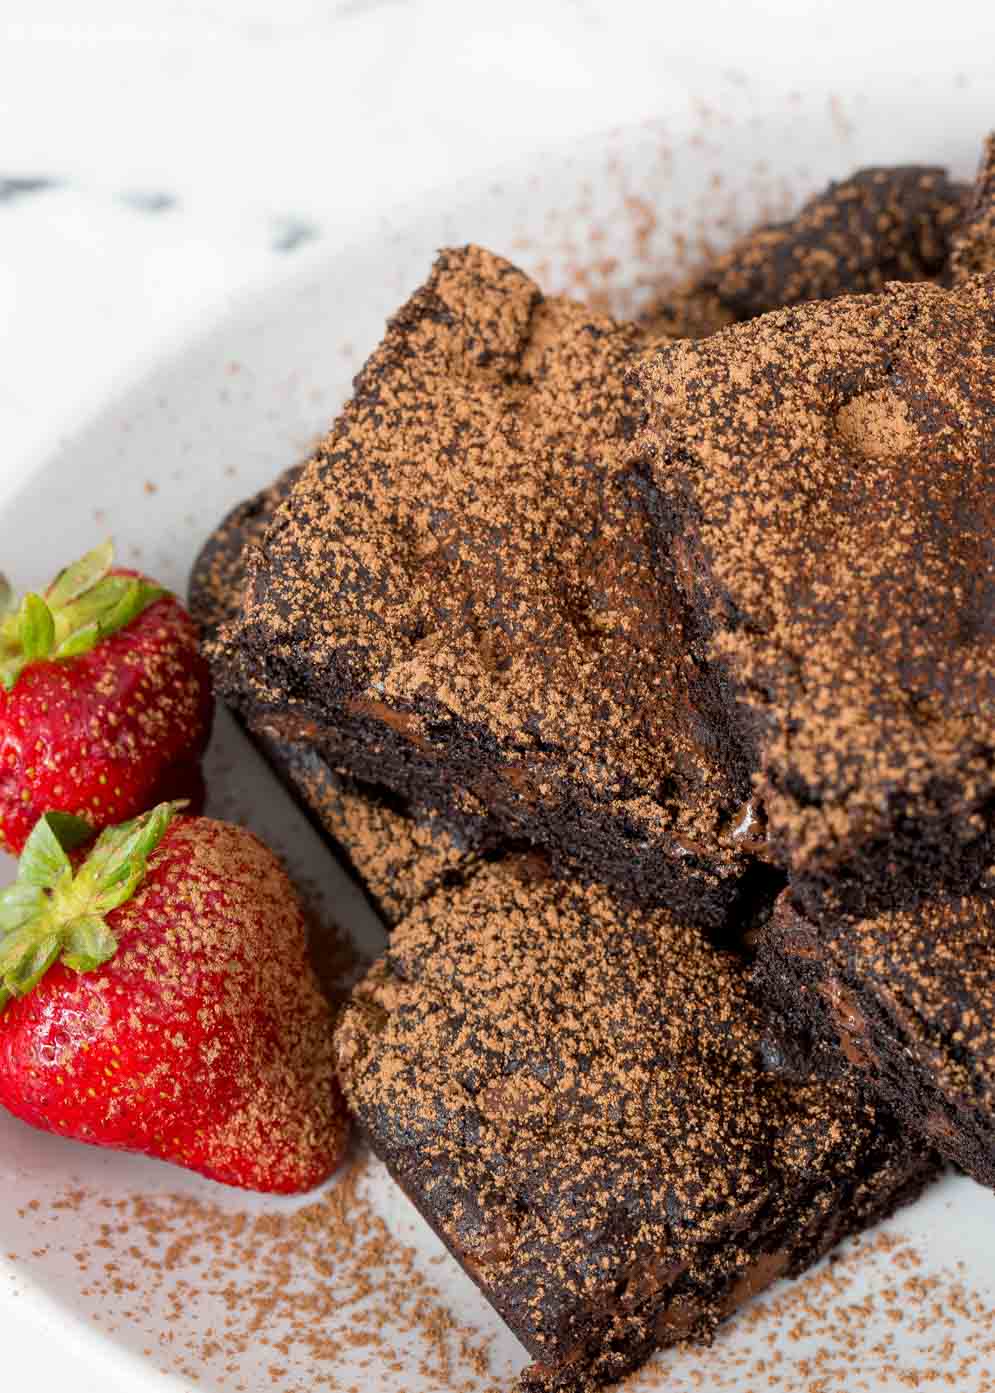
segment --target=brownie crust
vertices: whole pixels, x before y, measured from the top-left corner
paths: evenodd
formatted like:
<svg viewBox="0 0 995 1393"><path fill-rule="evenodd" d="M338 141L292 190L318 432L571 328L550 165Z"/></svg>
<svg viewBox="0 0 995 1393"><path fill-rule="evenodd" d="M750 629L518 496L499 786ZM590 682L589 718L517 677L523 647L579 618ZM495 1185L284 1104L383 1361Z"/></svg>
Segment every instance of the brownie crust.
<svg viewBox="0 0 995 1393"><path fill-rule="evenodd" d="M759 821L751 814L747 733L729 725L727 700L685 648L680 619L628 460L640 416L627 374L643 341L641 333L563 299L544 299L533 282L504 260L473 247L442 253L429 281L390 322L386 337L356 380L354 397L252 551L240 611L210 647L218 687L251 727L311 746L326 764L461 827L493 823L505 840L543 847L561 872L614 883L633 901L670 903L689 918L720 924L731 910Z"/></svg>
<svg viewBox="0 0 995 1393"><path fill-rule="evenodd" d="M395 930L389 951L355 993L338 1031L337 1047L344 1090L373 1148L412 1201L537 1361L522 1378L523 1389L589 1390L622 1376L662 1344L709 1336L720 1320L775 1277L800 1271L833 1243L918 1193L935 1168L928 1150L909 1142L849 1084L786 1080L763 1070L762 1018L749 997L741 962L663 910L631 912L603 889L553 881L541 859L531 856L480 865L464 885L426 900Z"/></svg>
<svg viewBox="0 0 995 1393"><path fill-rule="evenodd" d="M715 686L751 713L756 785L767 814L769 854L791 875L794 899L812 916L841 911L862 916L880 906L908 904L938 886L963 891L975 883L990 858L995 797L995 550L995 277L980 277L951 292L932 285L890 285L884 294L805 305L728 329L700 343L676 343L644 359L641 374L649 408L648 465L637 456L662 551L672 556L691 641L723 677Z"/></svg>

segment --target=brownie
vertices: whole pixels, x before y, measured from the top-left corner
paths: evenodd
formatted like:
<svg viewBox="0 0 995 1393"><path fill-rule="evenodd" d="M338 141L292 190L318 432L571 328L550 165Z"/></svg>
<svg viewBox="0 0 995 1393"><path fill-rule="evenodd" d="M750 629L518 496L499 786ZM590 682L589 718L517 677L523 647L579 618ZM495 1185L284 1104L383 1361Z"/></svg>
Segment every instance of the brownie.
<svg viewBox="0 0 995 1393"><path fill-rule="evenodd" d="M429 280L389 323L385 338L356 379L354 395L253 550L239 612L210 647L218 687L253 731L272 729L355 781L389 790L410 809L433 810L469 844L496 826L500 838L547 849L558 871L613 883L633 901L670 904L688 919L719 925L736 902L760 822L751 806L747 740L709 668L694 662L682 638L681 619L628 459L641 416L627 376L643 343L641 332L562 298L543 298L533 281L503 259L470 246L441 253Z"/></svg>
<svg viewBox="0 0 995 1393"><path fill-rule="evenodd" d="M634 455L662 552L673 557L675 587L686 603L685 632L700 658L718 672L734 727L749 712L755 783L767 820L766 853L790 875L794 900L812 917L843 912L862 918L879 907L900 908L935 890L967 891L991 859L995 777L995 277L980 277L950 292L931 284L890 285L883 294L841 298L773 313L700 341L675 343L643 358L640 374L649 415L644 451Z"/></svg>
<svg viewBox="0 0 995 1393"><path fill-rule="evenodd" d="M974 275L995 272L995 133L986 142L978 174L965 216L953 236L950 260L953 279L957 284Z"/></svg>
<svg viewBox="0 0 995 1393"><path fill-rule="evenodd" d="M487 824L482 820L476 827L449 827L438 814L411 809L385 789L356 782L327 762L309 740L283 736L278 713L270 713L269 719L247 733L311 821L336 857L361 885L371 903L389 927L398 921L425 895L440 886L453 882L489 845ZM285 471L271 486L232 510L206 541L193 566L189 584L189 606L207 641L236 613L245 577L247 548L258 543L279 503L286 497L302 468L299 464Z"/></svg>
<svg viewBox="0 0 995 1393"><path fill-rule="evenodd" d="M784 897L759 937L754 975L756 992L775 1012L787 1037L806 1043L809 1067L824 1076L857 1080L888 1105L898 1119L981 1183L995 1188L995 1031L991 1012L995 993L995 871L990 871L980 888L968 896L942 895L913 909L883 912L867 920L816 925L807 919Z"/></svg>
<svg viewBox="0 0 995 1393"><path fill-rule="evenodd" d="M526 1389L587 1390L616 1379L643 1362L657 1346L704 1338L743 1301L779 1276L797 1274L834 1244L917 1194L935 1170L931 1151L908 1140L850 1084L786 1080L763 1069L763 1020L750 998L740 960L665 910L633 911L602 888L551 880L541 858L529 854L479 866L466 884L423 901L395 931L388 951L357 989L337 1033L337 1050L344 1089L366 1135L391 1174L536 1361L521 1378Z"/></svg>
<svg viewBox="0 0 995 1393"><path fill-rule="evenodd" d="M888 281L923 281L945 274L953 236L967 207L968 191L964 184L951 180L943 168L916 166L863 168L808 200L790 220L755 229L738 240L688 285L662 296L646 314L651 333L673 337L701 337L735 321L747 320L776 309L847 294L880 291Z"/></svg>

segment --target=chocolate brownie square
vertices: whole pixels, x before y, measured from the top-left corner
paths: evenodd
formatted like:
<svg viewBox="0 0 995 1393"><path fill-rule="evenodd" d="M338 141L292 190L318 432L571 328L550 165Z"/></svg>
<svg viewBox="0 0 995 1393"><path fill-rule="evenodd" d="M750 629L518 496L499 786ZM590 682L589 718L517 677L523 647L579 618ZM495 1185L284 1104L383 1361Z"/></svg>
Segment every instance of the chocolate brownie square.
<svg viewBox="0 0 995 1393"><path fill-rule="evenodd" d="M545 298L523 272L485 251L471 247L442 253L428 282L391 321L384 340L356 379L354 395L314 458L305 465L252 554L238 614L211 647L217 684L253 731L274 731L360 783L387 789L410 809L435 811L470 844L496 826L500 838L548 849L557 869L611 882L634 901L669 903L688 918L720 924L736 902L758 820L750 807L749 759L711 674L693 661L628 459L641 416L627 376L643 343L641 333L563 298Z"/></svg>
<svg viewBox="0 0 995 1393"><path fill-rule="evenodd" d="M797 1274L841 1239L916 1195L935 1170L929 1149L911 1142L849 1085L774 1076L763 1067L763 1019L749 997L741 961L665 911L631 911L604 889L551 880L535 855L479 865L466 884L423 901L394 932L389 951L357 989L338 1030L337 1048L344 1090L376 1154L536 1361L521 1379L526 1389L589 1390L620 1377L664 1344L709 1337L719 1321L776 1277Z"/></svg>
<svg viewBox="0 0 995 1393"><path fill-rule="evenodd" d="M989 872L982 887L970 896L943 895L909 910L884 912L860 922L815 925L783 898L758 940L754 979L758 995L777 1013L787 1037L807 1042L810 1068L827 1077L851 1077L884 1102L898 1119L981 1183L995 1188L995 1036L991 1008L995 995L995 871Z"/></svg>
<svg viewBox="0 0 995 1393"><path fill-rule="evenodd" d="M695 343L674 343L644 359L640 373L649 415L646 456L637 457L662 553L672 556L689 637L731 698L729 721L751 718L755 782L768 818L768 851L791 876L793 897L806 912L865 915L877 907L899 907L938 887L968 890L991 858L995 807L995 277L980 277L950 292L930 284L890 285L882 295L854 296L777 312Z"/></svg>

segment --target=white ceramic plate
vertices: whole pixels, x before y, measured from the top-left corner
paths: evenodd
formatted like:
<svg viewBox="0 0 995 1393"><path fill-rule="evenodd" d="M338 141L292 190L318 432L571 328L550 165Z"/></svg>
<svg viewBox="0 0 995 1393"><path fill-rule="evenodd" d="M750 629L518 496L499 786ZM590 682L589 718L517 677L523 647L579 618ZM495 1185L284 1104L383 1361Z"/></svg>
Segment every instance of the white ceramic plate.
<svg viewBox="0 0 995 1393"><path fill-rule="evenodd" d="M706 232L715 242L860 163L937 160L969 174L991 113L945 77L914 92L865 89L811 110L803 99L734 119L718 107L703 108L680 133L649 127L617 132L381 222L348 250L314 255L288 279L164 357L158 369L96 413L18 495L2 500L3 567L19 587L40 585L58 564L111 532L123 556L181 591L199 543L224 512L301 454L333 414L389 311L422 279L439 245L476 239L519 260L549 287L608 292L621 305ZM283 1329L288 1306L266 1300L266 1281L322 1297L321 1323L341 1335L351 1321L343 1303L356 1300L355 1275L340 1252L326 1274L273 1264L272 1237L206 1255L196 1244L169 1248L177 1229L155 1251L147 1205L161 1202L175 1214L199 1202L228 1213L287 1218L300 1205L245 1197L153 1162L73 1146L0 1117L0 1310L5 1384L81 1390L191 1388L214 1390L398 1389L505 1386L525 1355L375 1165L365 1181L372 1209L411 1250L404 1261L439 1293L430 1298L414 1276L379 1282L356 1309L354 1332L376 1327L382 1286L414 1296L374 1345L338 1338L339 1349L318 1349ZM809 1312L800 1326L797 1298L781 1287L772 1311L730 1324L712 1355L681 1351L660 1362L674 1388L759 1389L774 1368L787 1388L799 1388L815 1368L832 1376L825 1388L899 1389L935 1368L956 1374L961 1393L981 1393L989 1366L978 1309L995 1299L995 1196L950 1177L894 1221L873 1254L854 1256L810 1288ZM373 918L228 719L221 715L209 762L213 812L243 818L285 853L296 875L320 886L326 905L371 949L380 939ZM474 1372L453 1332L427 1337L418 1301L430 1315L447 1306L490 1343L490 1377ZM244 1326L249 1308L261 1313L254 1329ZM329 1320L329 1300L344 1312Z"/></svg>

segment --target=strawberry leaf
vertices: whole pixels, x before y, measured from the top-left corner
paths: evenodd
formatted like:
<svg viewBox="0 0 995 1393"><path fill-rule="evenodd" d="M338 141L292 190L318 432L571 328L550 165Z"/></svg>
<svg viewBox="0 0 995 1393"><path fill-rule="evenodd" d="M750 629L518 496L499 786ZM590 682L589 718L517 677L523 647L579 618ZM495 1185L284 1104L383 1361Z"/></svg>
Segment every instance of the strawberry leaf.
<svg viewBox="0 0 995 1393"><path fill-rule="evenodd" d="M33 933L29 925L25 925L5 939L0 946L0 976L4 989L16 996L23 996L33 989L58 958L62 947L62 939L59 933L53 930L40 935Z"/></svg>
<svg viewBox="0 0 995 1393"><path fill-rule="evenodd" d="M82 917L71 924L65 938L62 956L63 963L72 970L79 972L90 972L112 958L117 948L117 941L107 924L101 917L94 915Z"/></svg>
<svg viewBox="0 0 995 1393"><path fill-rule="evenodd" d="M108 539L61 572L46 593L46 600L53 610L61 609L93 587L109 573L113 562L113 544Z"/></svg>
<svg viewBox="0 0 995 1393"><path fill-rule="evenodd" d="M168 591L142 578L112 572L113 547L109 540L63 570L42 596L30 592L17 607L8 589L0 591L0 686L12 691L26 664L46 658L63 661L81 656L95 648L103 639L125 628Z"/></svg>
<svg viewBox="0 0 995 1393"><path fill-rule="evenodd" d="M81 655L93 649L99 641L101 636L99 623L94 621L70 632L57 645L54 655L56 659L65 659Z"/></svg>
<svg viewBox="0 0 995 1393"><path fill-rule="evenodd" d="M62 813L47 813L36 823L22 855L16 884L0 893L0 1009L33 989L57 960L75 972L90 972L112 958L118 946L113 932L102 916L128 901L147 875L148 860L185 802L164 803L129 822L103 831L86 859L74 869L68 853L93 834L85 821Z"/></svg>
<svg viewBox="0 0 995 1393"><path fill-rule="evenodd" d="M42 887L23 881L17 881L0 892L0 944L12 932L34 917L45 904L45 895Z"/></svg>
<svg viewBox="0 0 995 1393"><path fill-rule="evenodd" d="M146 869L144 860L131 860L120 867L113 884L99 890L92 899L93 908L97 913L104 914L128 901L144 878Z"/></svg>
<svg viewBox="0 0 995 1393"><path fill-rule="evenodd" d="M56 624L56 656L76 656L93 648L101 639L122 629L165 593L163 589L136 577L107 575L81 596L64 607L58 614Z"/></svg>
<svg viewBox="0 0 995 1393"><path fill-rule="evenodd" d="M7 692L12 691L28 660L22 655L4 657L0 664L0 683Z"/></svg>
<svg viewBox="0 0 995 1393"><path fill-rule="evenodd" d="M84 819L71 814L59 811L51 811L43 815L44 819L54 833L63 849L68 852L76 849L92 838L94 830L90 823Z"/></svg>
<svg viewBox="0 0 995 1393"><path fill-rule="evenodd" d="M103 577L91 588L59 610L67 629L72 630L92 622L100 623L115 610L124 595L138 583L137 578L112 573Z"/></svg>
<svg viewBox="0 0 995 1393"><path fill-rule="evenodd" d="M0 617L6 616L16 608L16 597L13 590L5 576L0 573Z"/></svg>
<svg viewBox="0 0 995 1393"><path fill-rule="evenodd" d="M47 658L52 651L55 640L55 622L51 611L46 603L40 596L30 592L23 597L18 618L18 636L24 657L29 662Z"/></svg>
<svg viewBox="0 0 995 1393"><path fill-rule="evenodd" d="M71 875L71 865L57 825L51 820L59 815L45 814L36 823L26 843L20 859L18 870L18 881L46 889L52 889L65 875ZM92 833L89 825L84 823L88 835Z"/></svg>
<svg viewBox="0 0 995 1393"><path fill-rule="evenodd" d="M103 913L128 899L137 885L136 876L140 879L144 874L145 861L158 844L180 804L165 803L138 818L103 831L80 873L79 879L91 887ZM120 891L126 886L131 886L121 898Z"/></svg>
<svg viewBox="0 0 995 1393"><path fill-rule="evenodd" d="M140 578L131 578L129 587L112 612L100 621L102 635L114 632L125 627L168 592L162 587L154 585Z"/></svg>

